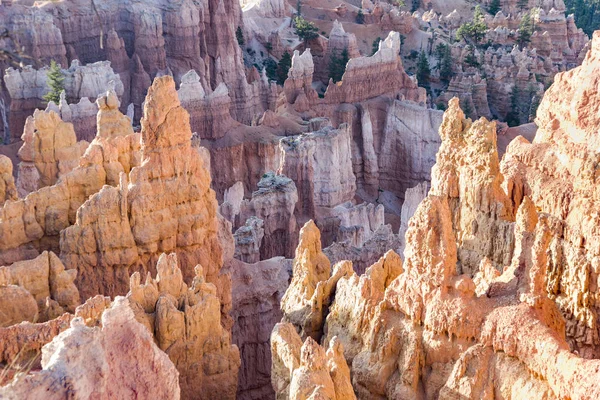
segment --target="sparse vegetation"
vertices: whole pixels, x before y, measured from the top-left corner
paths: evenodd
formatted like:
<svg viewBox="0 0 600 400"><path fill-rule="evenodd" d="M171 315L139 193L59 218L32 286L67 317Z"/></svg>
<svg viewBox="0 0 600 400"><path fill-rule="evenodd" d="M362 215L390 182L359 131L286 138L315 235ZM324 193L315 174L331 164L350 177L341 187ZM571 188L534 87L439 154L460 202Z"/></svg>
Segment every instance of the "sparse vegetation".
<svg viewBox="0 0 600 400"><path fill-rule="evenodd" d="M519 25L517 43L522 48L526 46L531 40L531 36L532 36L535 30L534 22L529 12L526 12L523 16Z"/></svg>
<svg viewBox="0 0 600 400"><path fill-rule="evenodd" d="M488 12L492 15L496 15L501 9L501 7L500 0L492 0L489 5L488 8Z"/></svg>
<svg viewBox="0 0 600 400"><path fill-rule="evenodd" d="M283 85L288 76L289 70L291 67L291 56L289 52L285 51L280 60L277 66L276 73L276 80L279 85Z"/></svg>
<svg viewBox="0 0 600 400"><path fill-rule="evenodd" d="M299 36L298 37L304 42L305 46L307 42L317 37L318 37L318 29L315 24L306 20L302 16L297 16L294 20L295 33Z"/></svg>
<svg viewBox="0 0 600 400"><path fill-rule="evenodd" d="M578 27L583 29L583 31L591 37L594 31L600 28L600 0L565 0L565 4L567 9L567 14L574 14L575 22Z"/></svg>
<svg viewBox="0 0 600 400"><path fill-rule="evenodd" d="M64 89L64 80L65 78L62 72L60 65L53 60L51 60L50 68L47 74L47 83L51 90L44 96L44 100L49 102L51 101L57 104L60 102L60 96Z"/></svg>
<svg viewBox="0 0 600 400"><path fill-rule="evenodd" d="M242 29L238 26L236 30L236 38L238 43L240 47L243 47L245 43L245 41Z"/></svg>
<svg viewBox="0 0 600 400"><path fill-rule="evenodd" d="M429 89L429 85L431 70L428 58L425 52L421 49L417 63L417 72L416 76L420 86Z"/></svg>
<svg viewBox="0 0 600 400"><path fill-rule="evenodd" d="M339 57L336 53L332 54L331 60L329 66L329 77L335 82L339 82L342 78L345 71L346 65L349 60L349 54L346 48L340 53Z"/></svg>
<svg viewBox="0 0 600 400"><path fill-rule="evenodd" d="M364 14L362 10L363 9L359 9L356 18L356 23L360 24L364 24L365 18Z"/></svg>
<svg viewBox="0 0 600 400"><path fill-rule="evenodd" d="M468 42L472 43L477 46L485 37L486 32L488 28L485 22L484 15L483 11L479 5L475 9L474 15L472 20L461 25L457 31L456 36L457 40L464 40Z"/></svg>

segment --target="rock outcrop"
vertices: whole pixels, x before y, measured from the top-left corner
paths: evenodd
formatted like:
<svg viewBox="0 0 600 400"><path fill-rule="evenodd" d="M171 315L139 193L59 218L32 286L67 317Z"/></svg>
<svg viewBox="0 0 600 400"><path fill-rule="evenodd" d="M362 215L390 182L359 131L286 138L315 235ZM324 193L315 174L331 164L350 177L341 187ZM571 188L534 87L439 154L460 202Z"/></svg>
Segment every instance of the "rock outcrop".
<svg viewBox="0 0 600 400"><path fill-rule="evenodd" d="M47 83L48 68L35 69L31 67L26 67L21 70L11 68L7 69L3 79L11 100L10 129L12 136L19 136L23 131L26 117L45 104L44 96L50 89ZM81 65L78 60L73 60L70 67L61 71L64 78L63 84L66 96L66 103L76 104L85 98L94 100L111 88L120 98L124 92L124 87L119 75L115 74L109 61L101 61L85 65ZM94 137L87 132L81 132L79 138L89 140ZM74 116L75 120L81 119L80 115L86 111L77 109ZM69 120L69 111L64 106L65 120ZM84 121L81 125L86 126Z"/></svg>
<svg viewBox="0 0 600 400"><path fill-rule="evenodd" d="M308 398L329 399L327 400L356 399L350 380L350 371L344 357L344 348L340 341L335 337L329 341L329 346L326 350L310 337L303 342L291 323L279 323L275 327L271 336L271 342L273 357L273 368L272 383L278 394L277 398L298 400Z"/></svg>
<svg viewBox="0 0 600 400"><path fill-rule="evenodd" d="M155 273L154 264L162 252L178 252L184 281L191 283L195 275L194 267L199 264L204 266L207 281L215 284L220 295L224 294L227 277L219 275L223 262L223 250L218 238L217 204L214 192L210 188L210 176L198 151L191 146L191 132L188 113L180 105L173 79L167 76L157 78L148 92L142 121L140 166L132 168L130 172L121 171L118 187L105 186L95 194L78 210L75 224L61 232L61 257L68 268L75 268L79 271L77 283L83 296L88 297L97 294L114 295L126 293L129 285L129 275L134 271ZM224 314L229 310L230 301L223 301ZM112 134L109 128L105 134Z"/></svg>
<svg viewBox="0 0 600 400"><path fill-rule="evenodd" d="M549 251L547 286L548 295L557 303L567 322L567 335L570 347L584 358L597 358L600 341L598 334L598 306L596 302L595 265L598 255L596 226L599 218L594 211L597 197L598 169L596 164L598 140L597 135L599 94L597 84L600 77L598 70L600 63L600 34L596 32L590 50L581 67L557 75L555 82L546 93L538 111L536 122L539 128L534 140L531 144L524 137L518 137L509 145L502 163L502 171L506 178L504 185L515 208L521 204L525 196L529 196L540 212L547 213L551 239Z"/></svg>
<svg viewBox="0 0 600 400"><path fill-rule="evenodd" d="M92 194L96 193L105 185L116 185L119 181L119 173L124 172L128 173L132 167L140 164L140 135L133 132L129 119L118 111L118 100L115 92L109 92L98 100L99 107L97 136L80 159L77 167L60 178L55 185L46 187L29 194L26 198L6 203L0 210L0 264L7 265L16 261L35 258L45 250L51 250L59 255L59 236L61 231L76 222L77 210ZM90 297L85 293L84 298Z"/></svg>
<svg viewBox="0 0 600 400"><path fill-rule="evenodd" d="M53 252L44 252L38 257L32 260L17 262L9 266L0 267L0 286L1 290L0 301L4 305L0 325L4 327L25 321L45 322L61 315L66 312L73 313L80 302L79 292L73 282L77 274L77 270L66 270L59 258ZM23 307L19 312L10 313L9 309L16 306ZM10 293L19 295L13 299Z"/></svg>
<svg viewBox="0 0 600 400"><path fill-rule="evenodd" d="M173 364L154 342L152 336L143 325L136 321L126 299L119 297L110 308L103 313L100 327L87 327L80 317L71 321L71 327L57 336L48 344L42 348L42 371L17 378L7 385L0 388L0 396L7 399L39 399L72 397L79 398L95 398L102 399L117 398L154 397L176 399L180 399L180 390L178 380L178 373Z"/></svg>
<svg viewBox="0 0 600 400"><path fill-rule="evenodd" d="M234 322L232 333L233 342L239 347L241 358L237 398L242 400L249 399L265 399L274 397L274 393L271 383L271 349L269 340L273 327L282 319L282 314L279 304L287 288L290 276L291 266L292 261L278 257L252 264L246 264L235 260L231 267L232 273L232 315Z"/></svg>
<svg viewBox="0 0 600 400"><path fill-rule="evenodd" d="M504 162L508 175L506 182L501 172L496 146L496 125L484 119L474 122L466 118L453 98L440 129L442 142L433 171L431 189L410 220L406 234L405 261L391 251L359 277L352 272L333 280L326 268L318 269L319 247L307 245L305 231L299 247L308 257L295 259L293 282L283 299L284 320L292 322L287 332L276 326L272 337L273 363L273 387L279 397L289 398L329 387L307 378L304 385L293 384L288 372L298 369L301 338L293 338L298 330L303 338L311 333L323 343L335 336L343 346L345 358L351 370L352 387L358 398L484 398L489 395L510 398L524 393L535 398L586 398L598 396L598 360L584 360L579 354L593 357L593 341L588 344L579 336L571 317L594 315L581 306L571 314L555 287L569 288L568 279L577 268L565 261L570 253L568 238L558 237L559 220L550 213L538 213L535 203L548 198L550 192L535 192L541 188L552 188L535 167L524 164L535 160L548 169L554 161L544 151L563 151L564 158L585 153L589 142L585 139L595 115L586 113L573 120L568 107L549 118L550 101L542 111L539 121L542 131L531 146L518 137L512 145ZM594 48L583 67L558 80L555 86L577 103L584 93L574 89L578 79L595 79L597 68ZM577 144L566 134L568 125L580 140ZM587 91L585 105L595 94ZM557 182L564 191L574 187ZM570 352L569 342L578 353ZM554 177L567 168L554 171ZM595 188L589 181L584 188ZM524 196L535 193L532 200Z"/></svg>
<svg viewBox="0 0 600 400"><path fill-rule="evenodd" d="M24 198L28 194L41 188L54 185L60 177L66 175L79 165L79 160L87 147L87 142L78 143L73 125L62 121L59 115L53 111L45 111L36 110L33 115L26 120L22 138L23 144L18 153L20 159L17 186L20 198Z"/></svg>
<svg viewBox="0 0 600 400"><path fill-rule="evenodd" d="M231 344L231 334L221 326L221 309L216 287L212 284L205 281L202 265L196 265L192 284L188 287L184 281L177 257L174 253L169 255L161 254L156 266L157 274L156 279L148 275L144 283L138 271L131 276L130 290L127 296L136 320L144 326L153 334L158 348L166 353L179 372L179 383L182 397L188 399L235 399L240 361L240 355L237 346Z"/></svg>
<svg viewBox="0 0 600 400"><path fill-rule="evenodd" d="M6 200L17 200L17 191L14 179L13 172L13 165L11 159L3 155L0 155L0 203L4 204Z"/></svg>

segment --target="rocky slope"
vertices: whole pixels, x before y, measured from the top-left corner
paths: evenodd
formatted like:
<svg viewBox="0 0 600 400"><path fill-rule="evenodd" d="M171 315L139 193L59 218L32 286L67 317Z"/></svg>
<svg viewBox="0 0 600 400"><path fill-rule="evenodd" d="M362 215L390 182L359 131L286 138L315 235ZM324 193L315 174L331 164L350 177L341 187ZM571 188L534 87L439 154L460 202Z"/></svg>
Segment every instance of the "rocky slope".
<svg viewBox="0 0 600 400"><path fill-rule="evenodd" d="M467 120L454 98L440 128L442 143L433 172L431 188L407 226L404 260L390 252L361 276L333 268L314 243L319 231L307 224L302 231L291 284L282 301L283 319L293 324L275 328L272 337L273 360L282 365L273 371L273 386L281 398L295 398L329 386L308 378L292 385L295 370L301 366L297 349L307 336L327 345L334 337L342 343L354 391L359 398L521 398L591 398L598 396L597 375L599 366L594 353L594 286L586 283L594 272L579 267L593 264L593 229L593 215L574 205L588 203L596 186L591 158L594 147L595 91L582 83L598 79L598 35L582 67L559 76L541 106L538 121L540 131L532 145L520 137L513 141L501 165L497 154L495 122ZM322 396L336 399L334 390ZM569 172L569 165L580 173Z"/></svg>

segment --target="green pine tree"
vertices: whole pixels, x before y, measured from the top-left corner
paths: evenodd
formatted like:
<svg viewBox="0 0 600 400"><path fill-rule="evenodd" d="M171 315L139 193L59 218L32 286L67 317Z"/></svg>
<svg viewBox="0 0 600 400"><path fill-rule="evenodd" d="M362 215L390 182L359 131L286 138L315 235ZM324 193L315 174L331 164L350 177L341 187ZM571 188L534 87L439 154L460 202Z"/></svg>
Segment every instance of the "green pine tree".
<svg viewBox="0 0 600 400"><path fill-rule="evenodd" d="M439 70L440 80L448 84L454 75L453 68L453 62L450 49L448 45L445 45L445 49L442 57Z"/></svg>
<svg viewBox="0 0 600 400"><path fill-rule="evenodd" d="M297 16L294 20L295 32L298 36L304 43L306 45L308 41L318 37L318 29L313 23L306 20L302 16Z"/></svg>
<svg viewBox="0 0 600 400"><path fill-rule="evenodd" d="M342 78L345 71L346 65L349 60L349 54L347 49L345 48L339 56L335 53L332 54L331 59L329 65L329 77L335 82L339 82Z"/></svg>
<svg viewBox="0 0 600 400"><path fill-rule="evenodd" d="M429 83L431 72L429 61L425 52L421 49L417 63L417 78L418 82L421 87L429 88Z"/></svg>
<svg viewBox="0 0 600 400"><path fill-rule="evenodd" d="M381 41L382 40L381 37L377 37L373 42L372 46L372 50L371 55L374 55L379 49L379 44Z"/></svg>
<svg viewBox="0 0 600 400"><path fill-rule="evenodd" d="M277 69L278 65L277 64L274 60L270 58L266 58L263 63L263 66L265 70L267 76L269 80L276 81L278 80Z"/></svg>
<svg viewBox="0 0 600 400"><path fill-rule="evenodd" d="M484 15L483 11L479 5L476 5L474 15L472 20L461 25L456 33L456 40L464 40L468 42L472 42L473 44L478 45L485 37L488 28L485 22Z"/></svg>
<svg viewBox="0 0 600 400"><path fill-rule="evenodd" d="M525 9L529 4L529 0L518 0L517 3L517 7L521 10Z"/></svg>
<svg viewBox="0 0 600 400"><path fill-rule="evenodd" d="M242 29L238 26L236 30L236 38L238 43L240 47L243 47L245 43L245 41Z"/></svg>
<svg viewBox="0 0 600 400"><path fill-rule="evenodd" d="M534 23L529 12L526 12L523 16L519 25L517 42L521 48L525 47L531 40L531 36L533 35L534 31Z"/></svg>
<svg viewBox="0 0 600 400"><path fill-rule="evenodd" d="M359 9L356 18L356 23L360 24L364 24L365 18L364 14L362 10L363 9Z"/></svg>
<svg viewBox="0 0 600 400"><path fill-rule="evenodd" d="M47 84L51 90L44 96L44 100L48 102L52 101L57 105L60 101L60 97L61 93L65 90L64 85L64 80L65 78L62 72L60 65L53 60L52 59L49 70L47 74Z"/></svg>
<svg viewBox="0 0 600 400"><path fill-rule="evenodd" d="M291 61L292 59L290 53L287 51L285 51L282 56L277 66L276 73L277 78L277 82L279 85L283 85L288 76L289 70L291 67Z"/></svg>
<svg viewBox="0 0 600 400"><path fill-rule="evenodd" d="M496 15L501 9L501 5L500 0L492 0L489 5L488 8L488 12L492 15Z"/></svg>
<svg viewBox="0 0 600 400"><path fill-rule="evenodd" d="M511 127L517 126L521 124L519 101L520 103L520 91L517 85L514 85L511 91L511 111L507 114L506 119L506 123Z"/></svg>

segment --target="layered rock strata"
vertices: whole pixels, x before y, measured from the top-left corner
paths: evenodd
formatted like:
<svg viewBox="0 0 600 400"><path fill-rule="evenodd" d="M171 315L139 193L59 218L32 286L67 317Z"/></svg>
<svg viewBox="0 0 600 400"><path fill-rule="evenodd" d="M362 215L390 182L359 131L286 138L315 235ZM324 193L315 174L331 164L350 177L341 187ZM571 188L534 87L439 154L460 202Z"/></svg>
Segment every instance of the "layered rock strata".
<svg viewBox="0 0 600 400"><path fill-rule="evenodd" d="M210 175L199 152L191 146L191 132L188 113L180 105L173 79L167 76L156 79L148 92L142 121L141 144L141 164L129 172L121 171L118 186L105 186L95 194L78 210L75 223L61 233L61 256L68 268L76 268L79 272L77 282L83 297L99 293L110 295L124 294L128 289L130 272L138 271L142 273L155 272L153 266L162 252L178 252L184 281L191 283L195 275L194 267L199 264L205 267L206 280L217 286L220 295L225 294L228 277L219 275L223 262L223 250L218 238L217 204L214 192L210 188ZM231 302L223 298L224 314L228 311Z"/></svg>
<svg viewBox="0 0 600 400"><path fill-rule="evenodd" d="M158 348L166 353L179 372L179 383L182 397L188 399L235 399L240 361L240 355L237 346L231 344L231 334L221 326L221 309L216 287L212 284L205 281L202 265L195 266L195 274L191 287L185 284L177 257L174 253L169 255L161 254L156 266L157 274L156 279L147 274L144 284L138 271L131 276L130 289L127 297L136 320L153 334Z"/></svg>
<svg viewBox="0 0 600 400"><path fill-rule="evenodd" d="M71 327L57 336L42 349L42 371L16 379L11 383L0 388L0 396L9 399L41 399L66 397L107 399L112 398L154 397L178 399L180 395L177 370L173 364L154 342L152 336L143 325L136 321L126 299L119 297L102 315L101 327L87 327L79 316L71 321Z"/></svg>
<svg viewBox="0 0 600 400"><path fill-rule="evenodd" d="M98 100L99 109L97 135L80 160L78 166L58 180L55 185L42 188L17 201L7 202L0 210L0 235L3 239L0 243L0 264L6 265L21 260L34 258L47 249L59 254L59 235L63 229L75 223L78 208L93 194L98 192L104 185L116 185L119 181L119 173L124 172L128 173L132 167L140 164L140 135L133 132L129 118L121 114L118 109L119 104L115 92L109 92ZM84 298L88 297L86 292Z"/></svg>

